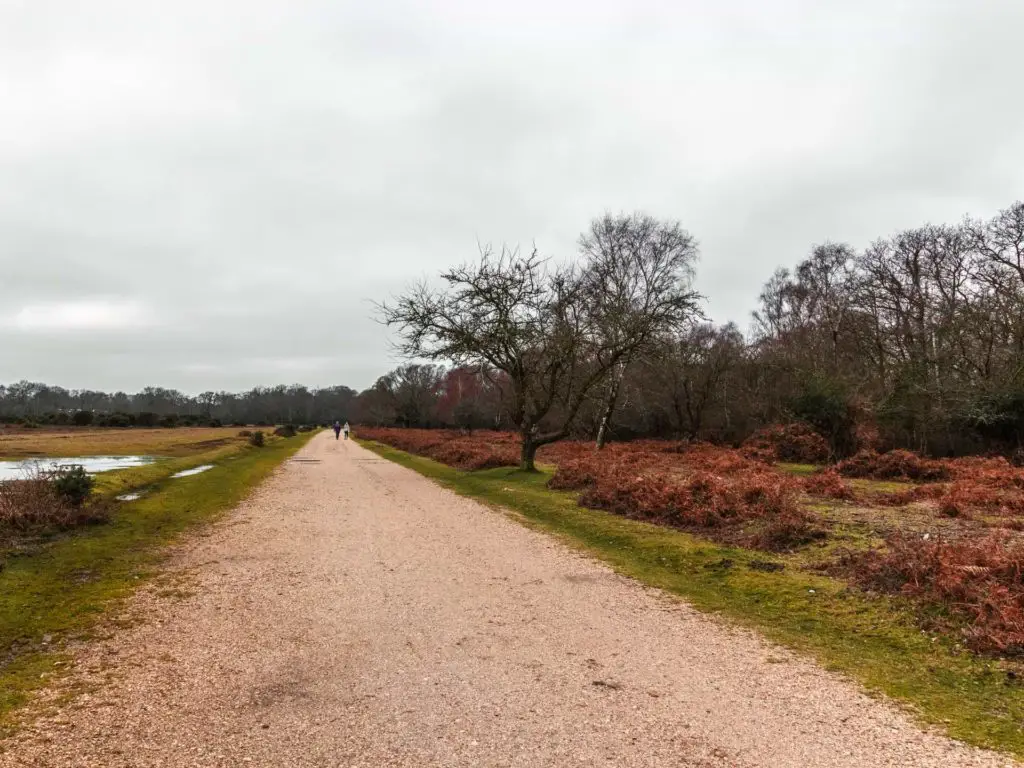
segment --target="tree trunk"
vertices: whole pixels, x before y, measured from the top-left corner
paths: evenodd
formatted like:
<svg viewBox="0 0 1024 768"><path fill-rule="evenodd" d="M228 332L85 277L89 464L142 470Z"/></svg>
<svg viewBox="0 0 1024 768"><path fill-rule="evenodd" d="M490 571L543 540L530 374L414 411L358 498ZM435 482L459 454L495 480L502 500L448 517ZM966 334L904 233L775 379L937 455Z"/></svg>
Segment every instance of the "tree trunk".
<svg viewBox="0 0 1024 768"><path fill-rule="evenodd" d="M609 386L604 413L603 413L597 436L596 445L597 450L601 450L606 445L610 425L610 421L614 411L620 388L624 372L624 365L614 372Z"/></svg>
<svg viewBox="0 0 1024 768"><path fill-rule="evenodd" d="M614 410L614 397L609 396L604 414L603 413L596 440L596 449L600 450L606 445L609 428L609 422Z"/></svg>
<svg viewBox="0 0 1024 768"><path fill-rule="evenodd" d="M529 472L536 472L535 461L536 454L539 446L535 442L532 435L523 435L521 447L521 452L520 469Z"/></svg>

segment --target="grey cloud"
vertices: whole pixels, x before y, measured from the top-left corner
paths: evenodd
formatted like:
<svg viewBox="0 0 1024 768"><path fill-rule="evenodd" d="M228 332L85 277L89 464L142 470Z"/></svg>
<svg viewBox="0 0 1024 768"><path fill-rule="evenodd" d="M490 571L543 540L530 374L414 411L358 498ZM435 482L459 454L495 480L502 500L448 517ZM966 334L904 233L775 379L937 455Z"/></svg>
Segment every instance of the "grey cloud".
<svg viewBox="0 0 1024 768"><path fill-rule="evenodd" d="M396 361L370 304L475 252L477 241L531 243L557 258L571 257L578 232L601 211L640 208L681 219L701 240L704 256L698 279L715 319L745 322L763 282L777 265L791 265L823 238L844 239L860 246L898 227L992 212L1020 196L1024 177L1024 109L1015 98L1016 44L1024 28L1024 10L1011 3L900 2L676 4L603 0L588 3L334 2L96 0L89 4L41 0L0 7L0 262L0 382L26 377L72 386L134 389L151 383L197 391L290 381L364 387ZM3 322L26 305L93 299L144 304L157 320L153 326L60 333L18 330Z"/></svg>

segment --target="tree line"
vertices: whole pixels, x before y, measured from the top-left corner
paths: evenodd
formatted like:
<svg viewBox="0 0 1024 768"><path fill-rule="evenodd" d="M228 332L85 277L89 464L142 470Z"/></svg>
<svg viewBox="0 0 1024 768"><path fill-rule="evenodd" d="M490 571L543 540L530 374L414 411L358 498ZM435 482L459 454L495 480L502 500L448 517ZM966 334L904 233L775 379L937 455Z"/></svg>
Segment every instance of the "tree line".
<svg viewBox="0 0 1024 768"><path fill-rule="evenodd" d="M580 239L579 258L572 267L547 269L537 257L485 251L477 262L447 272L441 289L419 285L381 308L385 320L399 331L406 355L448 362L478 373L504 397L490 399L506 410L492 414L523 434L525 468L531 447L573 432L595 437L599 447L606 430L620 437L667 436L737 443L764 425L788 421L807 422L827 438L837 457L865 448L905 447L934 455L997 452L1020 456L1024 437L1024 205L1019 201L987 220L966 218L956 224L928 224L875 240L862 250L834 241L813 246L794 269L778 269L761 291L750 332L707 322L690 287L697 243L678 223L636 214L598 218ZM408 390L416 376L399 376Z"/></svg>
<svg viewBox="0 0 1024 768"><path fill-rule="evenodd" d="M298 385L257 388L244 393L208 392L193 396L152 386L136 394L72 391L24 381L0 389L0 418L29 420L105 418L117 413L136 420L207 420L225 423L327 423L337 418L373 425L514 429L523 437L523 466L531 466L538 446L572 435L603 441L648 436L738 443L763 426L788 421L807 422L828 439L836 456L865 447L908 447L931 455L1022 451L1024 427L1024 203L1016 202L990 219L918 227L883 237L862 249L831 241L813 246L794 269L779 269L764 286L749 330L708 322L692 282L699 255L697 239L678 223L639 213L601 216L580 236L577 257L562 263L533 252L484 248L476 259L442 273L440 286L423 282L378 307L382 319L398 332L400 350L410 359L360 393L343 386L312 390Z"/></svg>
<svg viewBox="0 0 1024 768"><path fill-rule="evenodd" d="M21 381L7 386L0 385L0 421L39 424L114 426L174 426L180 424L317 424L330 422L337 418L347 418L357 393L349 387L342 386L314 389L299 385L266 387L257 387L242 393L208 391L197 395L190 395L171 389L148 387L136 393L75 390L28 381Z"/></svg>

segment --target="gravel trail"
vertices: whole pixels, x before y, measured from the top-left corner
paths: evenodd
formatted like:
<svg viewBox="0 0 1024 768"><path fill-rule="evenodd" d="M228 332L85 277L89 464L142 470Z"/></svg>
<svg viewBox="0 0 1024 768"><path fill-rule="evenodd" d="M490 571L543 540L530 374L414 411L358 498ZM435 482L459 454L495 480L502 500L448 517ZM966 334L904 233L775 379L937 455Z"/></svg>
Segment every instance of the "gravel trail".
<svg viewBox="0 0 1024 768"><path fill-rule="evenodd" d="M1012 761L923 731L893 707L748 632L728 628L651 589L647 589L490 510L350 443L320 434L212 532L183 547L172 567L184 580L175 597L151 589L134 601L133 611L146 619L79 650L71 682L90 691L5 744L0 766L121 767L163 766L371 767L382 766L758 766L778 768L789 766L1007 766Z"/></svg>

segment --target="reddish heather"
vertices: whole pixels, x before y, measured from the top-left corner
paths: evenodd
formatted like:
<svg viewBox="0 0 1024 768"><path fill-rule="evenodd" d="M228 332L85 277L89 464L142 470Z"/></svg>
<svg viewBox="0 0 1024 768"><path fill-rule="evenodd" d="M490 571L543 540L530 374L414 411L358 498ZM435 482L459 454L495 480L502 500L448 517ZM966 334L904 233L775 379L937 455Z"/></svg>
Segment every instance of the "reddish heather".
<svg viewBox="0 0 1024 768"><path fill-rule="evenodd" d="M361 427L358 432L361 437L383 443L407 452L427 457L460 469L475 470L506 466L516 466L519 462L519 446L514 434L504 432L480 431L467 436L457 431Z"/></svg>
<svg viewBox="0 0 1024 768"><path fill-rule="evenodd" d="M771 463L776 461L798 463L820 464L829 460L830 452L828 442L809 426L800 422L784 425L775 425L763 428L744 441L742 448L743 453L751 458Z"/></svg>
<svg viewBox="0 0 1024 768"><path fill-rule="evenodd" d="M870 450L862 450L852 457L838 463L835 469L843 476L861 478L910 480L920 482L930 482L946 480L951 477L950 462L945 462L923 458L909 451L895 450L880 454Z"/></svg>
<svg viewBox="0 0 1024 768"><path fill-rule="evenodd" d="M891 538L886 553L871 553L858 560L853 577L864 586L887 592L901 592L923 603L947 611L965 623L962 631L966 645L978 652L1021 655L1024 651L1024 541L1005 532L993 532L981 538L962 538L955 541L931 540L902 535Z"/></svg>
<svg viewBox="0 0 1024 768"><path fill-rule="evenodd" d="M809 495L832 499L851 500L856 498L852 489L832 467L806 477L803 481L803 488Z"/></svg>

